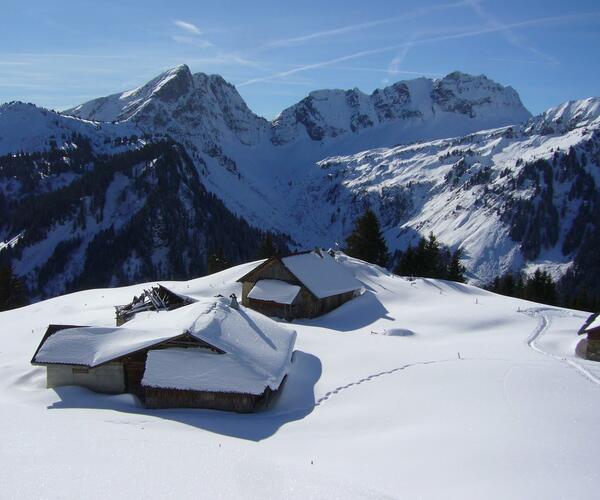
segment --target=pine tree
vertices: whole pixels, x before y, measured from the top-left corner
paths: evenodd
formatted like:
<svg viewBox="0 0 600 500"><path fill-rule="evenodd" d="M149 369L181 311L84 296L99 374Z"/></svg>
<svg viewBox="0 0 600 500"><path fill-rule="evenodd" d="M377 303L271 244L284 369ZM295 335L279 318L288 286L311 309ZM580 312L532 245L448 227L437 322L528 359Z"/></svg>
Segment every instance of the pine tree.
<svg viewBox="0 0 600 500"><path fill-rule="evenodd" d="M279 252L274 243L271 233L267 232L263 240L262 241L258 251L258 259L266 259L279 254Z"/></svg>
<svg viewBox="0 0 600 500"><path fill-rule="evenodd" d="M527 278L524 289L524 298L534 301L553 305L556 304L556 288L551 276L547 271L543 271L538 268L533 275Z"/></svg>
<svg viewBox="0 0 600 500"><path fill-rule="evenodd" d="M447 275L447 279L453 281L462 283L466 282L464 274L466 272L466 268L460 263L461 251L462 250L458 249L451 254L450 262L448 266Z"/></svg>
<svg viewBox="0 0 600 500"><path fill-rule="evenodd" d="M23 282L19 277L15 275L11 264L10 263L0 267L0 311L8 310L21 307L27 304L25 287Z"/></svg>
<svg viewBox="0 0 600 500"><path fill-rule="evenodd" d="M466 269L460 262L461 253L460 248L453 252L440 243L434 234L431 232L427 239L422 237L414 248L410 245L405 252L401 253L396 267L394 273L405 276L416 276L428 278L442 279L446 279L459 282L465 282L465 275Z"/></svg>
<svg viewBox="0 0 600 500"><path fill-rule="evenodd" d="M372 210L367 208L364 214L356 219L353 231L346 240L346 247L345 252L349 255L383 267L387 266L390 256L385 240L381 231L378 219Z"/></svg>
<svg viewBox="0 0 600 500"><path fill-rule="evenodd" d="M446 277L444 267L442 260L442 254L439 242L433 233L431 232L427 240L423 239L420 243L420 247L419 251L422 268L421 276L429 278L438 278L442 279Z"/></svg>
<svg viewBox="0 0 600 500"><path fill-rule="evenodd" d="M223 249L220 246L217 250L208 257L207 268L208 274L213 274L228 268L232 266L231 265L224 255Z"/></svg>

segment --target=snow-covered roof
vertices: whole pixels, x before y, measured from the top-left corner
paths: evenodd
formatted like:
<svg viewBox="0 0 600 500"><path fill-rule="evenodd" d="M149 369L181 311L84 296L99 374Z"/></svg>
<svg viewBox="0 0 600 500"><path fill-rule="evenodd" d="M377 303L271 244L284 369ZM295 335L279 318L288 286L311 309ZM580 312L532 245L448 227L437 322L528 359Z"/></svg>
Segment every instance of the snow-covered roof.
<svg viewBox="0 0 600 500"><path fill-rule="evenodd" d="M596 314L594 319L591 322L591 323L584 327L584 332L587 332L594 329L599 328L600 328L600 314Z"/></svg>
<svg viewBox="0 0 600 500"><path fill-rule="evenodd" d="M301 290L300 286L290 284L281 280L267 279L257 281L248 294L249 298L266 301L270 301L282 304L291 304Z"/></svg>
<svg viewBox="0 0 600 500"><path fill-rule="evenodd" d="M160 387L180 387L192 368L203 372L195 375L194 383L198 386L198 380L212 380L211 385L206 385L205 390L234 391L231 381L236 380L235 390L239 392L262 393L267 386L275 389L279 386L289 367L297 333L281 325L261 314L241 306L237 309L229 307L229 300L224 298L203 298L194 303L169 312L143 312L127 323L127 327L80 327L61 330L48 337L39 349L33 361L41 364L52 363L83 365L93 367L143 349L148 348L187 332L192 336L220 350L225 354L217 354L205 349L191 349L191 353L198 356L198 360L181 367L176 364L171 365L176 372L165 378L161 366L172 361L172 356L163 357L153 354L147 359L159 359L156 370L150 367L148 379L144 378L146 385L161 383ZM224 380L219 389L214 388L220 378ZM208 359L206 366L200 359Z"/></svg>
<svg viewBox="0 0 600 500"><path fill-rule="evenodd" d="M72 364L93 367L99 365L128 354L151 346L179 335L184 332L171 329L151 330L142 330L120 327L79 327L60 330L46 339L37 352L33 361L37 363L48 364Z"/></svg>
<svg viewBox="0 0 600 500"><path fill-rule="evenodd" d="M223 351L226 354L216 354L200 349L194 349L185 355L169 349L173 354L159 354L158 351L149 353L146 369L142 383L148 386L228 392L232 391L256 394L262 393L266 387L277 389L288 370L296 337L296 332L285 327L257 312L241 307L237 310L229 307L226 298L208 303L209 309L198 315L188 327L190 334ZM175 370L179 370L177 360L182 362L180 375L174 373L168 374L166 369L169 365ZM204 303L200 302L168 313L170 315Z"/></svg>
<svg viewBox="0 0 600 500"><path fill-rule="evenodd" d="M363 285L331 256L325 252L310 252L282 258L283 263L317 298L323 298L360 289Z"/></svg>
<svg viewBox="0 0 600 500"><path fill-rule="evenodd" d="M148 353L142 385L149 387L216 392L236 392L250 394L262 394L268 384L273 389L279 387L281 380L269 384L265 382L265 378L263 374L253 369L253 364L245 365L238 362L231 356L215 354L203 349L183 348L153 350Z"/></svg>

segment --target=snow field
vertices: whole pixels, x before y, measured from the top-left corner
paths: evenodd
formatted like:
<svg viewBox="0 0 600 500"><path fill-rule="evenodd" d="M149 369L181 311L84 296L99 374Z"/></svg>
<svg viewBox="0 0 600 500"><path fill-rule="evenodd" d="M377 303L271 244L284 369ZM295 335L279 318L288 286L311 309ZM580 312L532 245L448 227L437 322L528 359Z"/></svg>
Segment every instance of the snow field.
<svg viewBox="0 0 600 500"><path fill-rule="evenodd" d="M461 498L516 499L593 498L598 490L597 447L600 436L600 387L573 365L600 376L595 364L575 357L576 332L587 313L546 307L485 292L475 287L436 280L409 281L353 259L343 258L344 267L365 286L365 293L324 317L292 323L298 335L291 372L278 402L265 412L249 415L193 410L144 411L131 395L105 396L74 387L46 391L43 368L30 367L29 360L48 323L68 322L107 326L114 320L111 305L125 302L149 284L111 290L92 290L64 296L0 315L0 441L2 498L102 498L109 491L113 498ZM163 283L175 291L201 297L241 292L236 279L249 271L256 262L189 282ZM397 329L411 330L415 335L395 336L371 333Z"/></svg>

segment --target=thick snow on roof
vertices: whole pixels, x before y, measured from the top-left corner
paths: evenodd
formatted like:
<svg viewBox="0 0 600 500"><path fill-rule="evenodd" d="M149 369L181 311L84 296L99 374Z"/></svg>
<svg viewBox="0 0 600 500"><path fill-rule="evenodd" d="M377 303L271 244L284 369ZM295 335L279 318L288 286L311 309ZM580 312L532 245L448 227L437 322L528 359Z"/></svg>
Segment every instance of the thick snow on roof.
<svg viewBox="0 0 600 500"><path fill-rule="evenodd" d="M194 336L225 352L219 356L200 349L191 351L190 355L199 356L198 361L191 361L186 357L189 366L181 369L188 374L195 369L203 371L195 375L194 380L186 383L193 384L196 389L227 392L231 391L258 394L262 393L267 386L273 389L278 388L289 367L297 332L288 329L259 313L242 307L238 310L228 307L228 299L205 299L196 303L162 315L163 319L168 315L174 324L187 324L187 330ZM173 360L179 355L165 356L152 353L143 381L144 385L160 387L183 388L181 378L174 374L166 375L165 365L173 366L174 371L178 369ZM137 323L152 320L147 314ZM191 323L187 321L191 316L196 317ZM206 367L200 359L208 360Z"/></svg>
<svg viewBox="0 0 600 500"><path fill-rule="evenodd" d="M82 365L93 367L176 336L184 332L173 328L165 329L143 330L120 327L81 327L61 330L55 333L46 340L35 356L34 361L40 363L53 363Z"/></svg>
<svg viewBox="0 0 600 500"><path fill-rule="evenodd" d="M341 265L332 257L327 253L323 251L321 256L315 252L307 253L286 257L282 259L285 266L318 298L323 298L359 289L362 287L362 283L356 279Z"/></svg>
<svg viewBox="0 0 600 500"><path fill-rule="evenodd" d="M259 300L272 301L281 304L291 304L299 293L301 288L300 286L290 284L281 280L267 279L257 281L252 289L248 294L248 297Z"/></svg>
<svg viewBox="0 0 600 500"><path fill-rule="evenodd" d="M600 326L600 314L597 314L595 318L585 329L586 332L596 328L599 328Z"/></svg>
<svg viewBox="0 0 600 500"><path fill-rule="evenodd" d="M262 394L266 387L264 376L250 367L239 363L232 356L217 354L201 348L174 348L172 349L152 350L148 354L143 380L143 385L149 387L218 392L234 392L252 394Z"/></svg>
<svg viewBox="0 0 600 500"><path fill-rule="evenodd" d="M214 381L211 390L231 391L232 387L224 382L219 390L214 388L219 378L231 381L232 365L236 366L235 374L244 374L245 381L239 380L238 392L262 393L267 386L277 389L288 370L296 337L295 331L286 328L259 313L241 307L237 310L229 307L229 300L224 298L205 298L194 303L169 312L141 312L124 327L86 327L61 330L48 338L41 347L33 361L41 363L55 363L84 365L92 367L173 338L186 332L226 353L212 359L204 375ZM197 354L209 352L198 349Z"/></svg>

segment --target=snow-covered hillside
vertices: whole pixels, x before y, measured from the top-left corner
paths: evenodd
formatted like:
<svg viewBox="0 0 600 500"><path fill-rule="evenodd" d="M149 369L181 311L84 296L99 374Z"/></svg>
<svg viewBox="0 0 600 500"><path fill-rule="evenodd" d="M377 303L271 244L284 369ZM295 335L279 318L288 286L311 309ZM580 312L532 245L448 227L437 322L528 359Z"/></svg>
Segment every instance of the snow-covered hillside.
<svg viewBox="0 0 600 500"><path fill-rule="evenodd" d="M597 99L570 104L579 111L570 115L568 129L535 133L542 122L561 123L556 117L558 110L551 110L521 127L505 127L454 138L365 151L354 155L330 157L318 162L285 193L291 217L316 242L327 237L330 241L342 241L351 230L353 222L366 206L371 206L378 214L392 249L401 249L432 231L446 244L461 249L472 278L484 281L504 272L522 269L526 265L545 265L558 276L572 260L584 236L581 227L574 228L573 221L598 204L600 193L600 113ZM307 207L320 216L306 218Z"/></svg>
<svg viewBox="0 0 600 500"><path fill-rule="evenodd" d="M324 317L293 323L298 335L292 370L278 402L265 412L247 415L197 410L144 410L131 395L107 396L74 387L45 390L45 369L28 364L49 323L114 325L114 305L127 302L149 284L79 292L0 314L0 386L1 496L8 498L105 498L108 492L112 498L350 498L450 498L525 499L594 498L600 485L597 468L600 365L576 357L577 330L588 315L495 295L471 286L433 280L408 281L360 261L340 256L341 263L365 286L365 293ZM164 283L176 291L202 298L241 292L236 279L247 273L256 262L187 282Z"/></svg>
<svg viewBox="0 0 600 500"><path fill-rule="evenodd" d="M99 156L136 149L168 137L183 146L197 170L199 182L233 213L255 228L290 235L292 248L342 245L357 215L369 204L379 214L391 251L402 250L418 237L434 231L446 245L461 247L471 280L482 283L507 270L531 269L543 264L558 276L570 265L582 245L587 223L596 226L595 210L600 210L598 134L600 115L599 98L568 102L531 119L515 91L484 77L455 72L436 80L422 78L399 82L368 95L356 89L315 91L270 122L252 113L234 87L217 75L194 74L184 64L168 71L136 89L89 101L61 114L16 102L0 107L0 154L23 152L33 153L32 157L0 159L0 207L11 206L25 195L30 184L11 175L22 163L30 170L38 192L65 189L80 173L93 168ZM27 223L14 210L0 228L0 249L12 241L18 254L27 250L27 238L14 239L27 231ZM80 165L77 173L67 171L76 139L86 139L91 151L89 166ZM59 241L52 239L46 248L34 251L41 259L20 272L45 267ZM63 165L58 173L35 156L40 151L51 151ZM125 199L117 198L115 214L133 214ZM184 212L172 212L173 226L186 225ZM141 258L154 261L163 259L151 248ZM123 268L108 282L121 283L119 275L130 276ZM214 249L199 243L204 256ZM118 216L106 224L124 225ZM62 267L83 266L82 261ZM550 166L535 162L547 159Z"/></svg>
<svg viewBox="0 0 600 500"><path fill-rule="evenodd" d="M138 128L129 123L97 123L68 116L27 103L17 102L13 102L0 105L0 155L11 153L47 151L53 146L60 147L70 144L73 135L81 135L90 140L98 151L112 151L114 139L124 136L129 136L138 132Z"/></svg>

